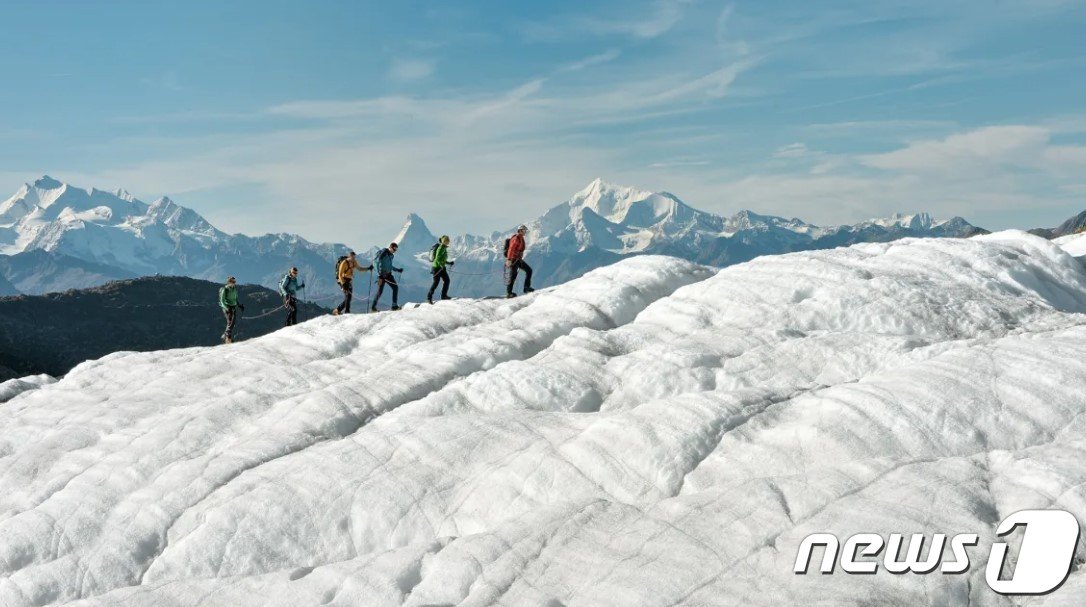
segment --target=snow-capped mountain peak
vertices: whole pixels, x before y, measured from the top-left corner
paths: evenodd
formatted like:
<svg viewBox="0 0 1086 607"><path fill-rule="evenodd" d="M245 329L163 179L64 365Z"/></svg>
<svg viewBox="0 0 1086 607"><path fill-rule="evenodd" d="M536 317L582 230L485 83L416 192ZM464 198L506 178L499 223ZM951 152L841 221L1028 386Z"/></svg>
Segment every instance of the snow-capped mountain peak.
<svg viewBox="0 0 1086 607"><path fill-rule="evenodd" d="M15 194L0 205L0 226L19 220L35 208L47 208L59 199L68 189L68 185L45 175L31 183L25 183L17 190Z"/></svg>
<svg viewBox="0 0 1086 607"><path fill-rule="evenodd" d="M150 205L145 216L141 219L152 222L160 222L171 228L186 231L203 234L211 234L220 233L210 223L197 212L177 204L168 197L161 197Z"/></svg>
<svg viewBox="0 0 1086 607"><path fill-rule="evenodd" d="M436 240L436 236L431 232L423 219L413 212L408 215L402 228L392 241L397 243L402 253L413 254L429 250ZM388 243L380 243L383 247Z"/></svg>
<svg viewBox="0 0 1086 607"><path fill-rule="evenodd" d="M658 193L631 187L621 186L609 183L598 178L569 200L570 218L574 220L586 209L590 209L601 217L615 224L635 224L641 226L650 225L669 215L674 215L677 209L685 206L676 198L668 194Z"/></svg>
<svg viewBox="0 0 1086 607"><path fill-rule="evenodd" d="M885 227L898 227L913 230L923 230L930 229L938 223L929 213L925 212L919 212L921 213L909 214L896 213L889 217L872 219L868 223Z"/></svg>
<svg viewBox="0 0 1086 607"><path fill-rule="evenodd" d="M63 198L73 190L68 184L59 181L45 174L44 176L36 180L32 185L36 206L46 209L52 206ZM83 194L87 194L86 190L76 190Z"/></svg>
<svg viewBox="0 0 1086 607"><path fill-rule="evenodd" d="M43 175L42 177L36 180L33 184L33 188L40 191L62 189L67 187L67 184L55 179L48 175Z"/></svg>

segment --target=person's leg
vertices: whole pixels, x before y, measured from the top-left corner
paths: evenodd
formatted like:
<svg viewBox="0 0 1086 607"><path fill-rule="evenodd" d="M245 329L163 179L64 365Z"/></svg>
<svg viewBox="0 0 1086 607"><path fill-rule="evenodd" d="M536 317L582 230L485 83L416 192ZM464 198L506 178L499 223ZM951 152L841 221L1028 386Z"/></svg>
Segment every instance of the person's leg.
<svg viewBox="0 0 1086 607"><path fill-rule="evenodd" d="M371 306L371 310L376 310L379 301L382 295L384 287L386 280L384 276L378 278L377 283L378 287Z"/></svg>
<svg viewBox="0 0 1086 607"><path fill-rule="evenodd" d="M447 268L442 268L440 275L439 275L442 281L442 288L441 295L442 299L449 299L450 277L448 273ZM436 285L436 279L435 281L435 287Z"/></svg>
<svg viewBox="0 0 1086 607"><path fill-rule="evenodd" d="M517 277L518 273L518 267L520 262L518 261L510 265L509 272L509 276L507 284L507 294L512 294Z"/></svg>
<svg viewBox="0 0 1086 607"><path fill-rule="evenodd" d="M287 295L285 299L285 306L287 311L286 326L293 326L297 321L297 306L295 296Z"/></svg>
<svg viewBox="0 0 1086 607"><path fill-rule="evenodd" d="M345 283L340 283L341 288L344 298L341 302L335 309L335 313L342 313L347 305L348 289Z"/></svg>
<svg viewBox="0 0 1086 607"><path fill-rule="evenodd" d="M529 292L533 290L531 286L532 278L533 271L531 267L522 260L521 259L518 263L520 267L525 273L524 288L524 292Z"/></svg>
<svg viewBox="0 0 1086 607"><path fill-rule="evenodd" d="M233 338L233 334L236 318L236 308L229 308L223 311L226 318L226 328L224 334L227 342L232 342Z"/></svg>
<svg viewBox="0 0 1086 607"><path fill-rule="evenodd" d="M427 300L431 301L434 294L441 278L441 273L444 270L433 272L433 277L431 286L428 291L427 296Z"/></svg>
<svg viewBox="0 0 1086 607"><path fill-rule="evenodd" d="M340 314L351 314L351 302L354 298L354 282L350 280L344 280L340 287L343 291L343 303L340 304L339 308Z"/></svg>
<svg viewBox="0 0 1086 607"><path fill-rule="evenodd" d="M398 307L398 284L394 280L390 282L390 286L392 294L392 303L393 307Z"/></svg>

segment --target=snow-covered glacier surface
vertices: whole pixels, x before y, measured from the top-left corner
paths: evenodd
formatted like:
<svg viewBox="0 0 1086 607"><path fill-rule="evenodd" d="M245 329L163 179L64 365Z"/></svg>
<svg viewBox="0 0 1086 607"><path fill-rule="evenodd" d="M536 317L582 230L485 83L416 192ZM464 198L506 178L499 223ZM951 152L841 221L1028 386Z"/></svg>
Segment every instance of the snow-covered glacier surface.
<svg viewBox="0 0 1086 607"><path fill-rule="evenodd" d="M111 355L0 405L0 605L677 605L947 605L1074 604L1086 594L1082 540L1068 584L1048 597L1004 597L987 589L982 565L1000 519L1023 508L1062 508L1086 519L1086 269L1057 245L1020 232L964 240L910 240L764 258L718 271L666 257L634 257L558 287L509 301L455 301L398 313L320 319L255 340L217 348ZM792 570L800 540L812 532L979 533L973 568L964 575L795 575Z"/></svg>

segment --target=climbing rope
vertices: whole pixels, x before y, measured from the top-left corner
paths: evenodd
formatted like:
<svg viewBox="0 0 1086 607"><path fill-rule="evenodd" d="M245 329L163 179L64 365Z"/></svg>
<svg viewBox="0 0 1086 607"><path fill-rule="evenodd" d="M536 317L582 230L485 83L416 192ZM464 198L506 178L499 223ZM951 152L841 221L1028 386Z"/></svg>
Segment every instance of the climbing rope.
<svg viewBox="0 0 1086 607"><path fill-rule="evenodd" d="M454 274L464 276L486 276L495 275L499 273L497 270L493 270L485 272L479 273L473 273L463 272L446 268L450 274ZM504 275L504 270L502 272Z"/></svg>
<svg viewBox="0 0 1086 607"><path fill-rule="evenodd" d="M308 303L320 302L324 301L328 301L336 299L342 299L343 295L341 294L332 294L323 297L308 299L304 300Z"/></svg>
<svg viewBox="0 0 1086 607"><path fill-rule="evenodd" d="M265 312L259 315L253 316L242 316L239 318L246 320L250 320L263 318L272 314L278 311L286 309L286 303L276 308Z"/></svg>

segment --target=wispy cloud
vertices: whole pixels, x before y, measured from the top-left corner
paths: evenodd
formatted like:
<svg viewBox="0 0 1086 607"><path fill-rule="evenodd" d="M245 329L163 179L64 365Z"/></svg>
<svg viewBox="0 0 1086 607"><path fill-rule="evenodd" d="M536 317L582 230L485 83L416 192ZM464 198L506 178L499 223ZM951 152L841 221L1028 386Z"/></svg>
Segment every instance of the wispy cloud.
<svg viewBox="0 0 1086 607"><path fill-rule="evenodd" d="M667 32L675 26L681 18L686 7L692 4L692 0L656 0L653 4L650 13L642 17L626 21L614 21L610 19L591 18L587 20L591 30L627 34L640 38L655 38Z"/></svg>
<svg viewBox="0 0 1086 607"><path fill-rule="evenodd" d="M798 158L807 155L809 151L805 143L797 142L778 148L773 155L776 158Z"/></svg>
<svg viewBox="0 0 1086 607"><path fill-rule="evenodd" d="M695 0L655 0L646 6L626 5L627 11L623 15L609 14L605 16L591 13L569 14L542 21L530 23L524 26L524 33L529 39L539 41L551 41L564 39L574 36L619 36L642 40L657 38L672 30L682 19L687 8L693 4Z"/></svg>
<svg viewBox="0 0 1086 607"><path fill-rule="evenodd" d="M559 67L555 73L570 72L574 72L598 65L613 61L621 56L621 51L618 49L608 49L605 52L589 56L577 61Z"/></svg>
<svg viewBox="0 0 1086 607"><path fill-rule="evenodd" d="M400 83L412 83L424 80L430 77L434 72L435 65L433 61L415 58L399 58L394 58L389 68L388 75L391 80Z"/></svg>
<svg viewBox="0 0 1086 607"><path fill-rule="evenodd" d="M880 169L921 173L951 173L956 175L984 173L1010 166L1026 167L1039 165L1039 160L1050 154L1056 153L1056 149L1049 145L1050 133L1046 128L1031 126L992 126L954 134L939 140L925 140L912 143L901 149L886 153L864 156L859 159L866 165ZM1062 155L1073 158L1072 150L1062 150Z"/></svg>
<svg viewBox="0 0 1086 607"><path fill-rule="evenodd" d="M824 218L842 222L854 221L862 214L873 216L930 209L940 216L961 215L972 219L982 210L990 216L1019 213L1029 208L1040 216L1059 218L1059 209L1073 202L1086 167L1086 146L1052 143L1050 129L1034 125L999 125L960 131L942 137L905 143L887 152L876 154L828 153L798 142L778 147L771 163L743 177L719 181L721 195L737 204L787 215L812 216L812 210L821 209ZM1038 226L1045 220L1033 219Z"/></svg>

